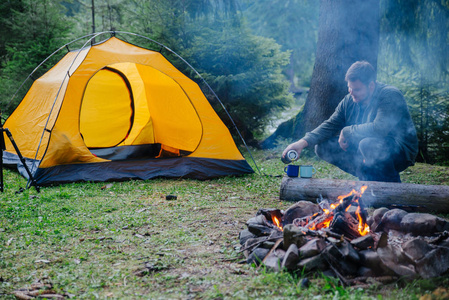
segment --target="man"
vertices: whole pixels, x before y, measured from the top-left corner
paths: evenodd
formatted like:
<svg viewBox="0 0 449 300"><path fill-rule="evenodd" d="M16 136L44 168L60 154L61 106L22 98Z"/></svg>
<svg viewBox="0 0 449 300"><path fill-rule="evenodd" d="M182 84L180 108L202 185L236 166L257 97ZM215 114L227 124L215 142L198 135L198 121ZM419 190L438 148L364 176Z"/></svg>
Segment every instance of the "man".
<svg viewBox="0 0 449 300"><path fill-rule="evenodd" d="M418 141L415 128L403 95L397 88L377 82L374 68L367 61L359 61L350 66L344 79L347 81L349 94L345 96L329 119L325 121L298 141L289 145L282 154L283 158L289 150L294 149L300 154L305 147L315 146L316 153L319 157L362 180L373 181L400 182L399 172L414 164L418 149Z"/></svg>

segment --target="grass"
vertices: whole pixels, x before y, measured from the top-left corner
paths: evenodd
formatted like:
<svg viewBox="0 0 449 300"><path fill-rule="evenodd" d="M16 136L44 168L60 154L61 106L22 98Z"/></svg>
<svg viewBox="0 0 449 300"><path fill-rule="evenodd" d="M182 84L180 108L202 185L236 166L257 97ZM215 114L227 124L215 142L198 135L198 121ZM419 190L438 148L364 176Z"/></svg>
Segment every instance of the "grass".
<svg viewBox="0 0 449 300"><path fill-rule="evenodd" d="M374 284L367 288L341 288L334 279L321 275L306 274L274 273L245 264L238 264L244 258L239 252L238 235L249 218L253 217L259 208L287 208L293 203L278 200L281 177L252 175L203 181L183 179L164 179L107 183L78 183L42 188L39 194L33 188L20 193L14 193L27 183L15 171L5 170L5 191L0 197L0 299L16 299L11 293L21 288L28 288L38 280L50 280L56 293L73 296L77 299L249 299L292 299L300 297L306 299L415 299L449 284L449 276L428 280L419 280L412 282L398 282L387 286ZM449 185L449 168L418 164L403 172L403 182ZM282 175L284 166L279 159L279 151L254 151L254 155L261 172L271 175ZM317 178L355 179L326 163L310 158L300 162L313 164L318 171ZM167 194L175 194L178 200L164 200ZM310 287L305 287L302 283L305 278L310 279Z"/></svg>

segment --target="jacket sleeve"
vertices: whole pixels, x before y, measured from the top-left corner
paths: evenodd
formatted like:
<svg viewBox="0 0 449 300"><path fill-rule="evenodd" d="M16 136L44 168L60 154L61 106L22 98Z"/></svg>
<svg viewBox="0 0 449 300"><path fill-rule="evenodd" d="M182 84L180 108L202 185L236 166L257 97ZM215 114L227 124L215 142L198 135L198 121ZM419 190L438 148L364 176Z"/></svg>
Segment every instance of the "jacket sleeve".
<svg viewBox="0 0 449 300"><path fill-rule="evenodd" d="M333 114L329 118L316 128L312 131L307 133L303 139L308 142L309 146L313 146L322 142L332 137L337 135L341 131L345 124L345 110L347 97L345 97L339 104Z"/></svg>
<svg viewBox="0 0 449 300"><path fill-rule="evenodd" d="M346 126L343 130L343 135L352 142L357 142L366 137L385 137L392 134L402 119L408 112L404 98L401 92L396 89L390 89L380 94L378 101L377 113L374 119L370 122L358 125Z"/></svg>

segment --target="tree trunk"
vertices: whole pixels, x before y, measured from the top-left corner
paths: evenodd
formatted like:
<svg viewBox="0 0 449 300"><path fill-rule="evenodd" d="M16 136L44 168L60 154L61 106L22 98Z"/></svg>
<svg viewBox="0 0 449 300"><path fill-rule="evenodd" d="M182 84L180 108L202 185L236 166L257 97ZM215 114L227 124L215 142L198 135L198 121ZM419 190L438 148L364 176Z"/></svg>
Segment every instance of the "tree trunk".
<svg viewBox="0 0 449 300"><path fill-rule="evenodd" d="M380 19L379 12L379 0L367 0L363 1L353 0L321 0L316 58L313 71L310 90L303 110L292 120L287 121L289 125L294 127L286 129L286 125L280 126L282 130L277 131L262 143L262 147L273 147L277 137L299 139L308 131L312 130L331 115L338 104L347 93L347 85L344 80L345 74L350 65L356 61L361 60L369 61L376 69L378 52Z"/></svg>
<svg viewBox="0 0 449 300"><path fill-rule="evenodd" d="M379 207L399 208L410 211L449 213L449 186L443 185L427 185L404 183L376 182L324 179L309 179L297 177L289 177L285 176L282 180L280 190L280 200L295 201L305 200L315 202L322 197L332 201L336 201L338 196L347 194L353 189L360 190L361 185L367 185L368 189L364 193L362 197L363 202L366 206Z"/></svg>

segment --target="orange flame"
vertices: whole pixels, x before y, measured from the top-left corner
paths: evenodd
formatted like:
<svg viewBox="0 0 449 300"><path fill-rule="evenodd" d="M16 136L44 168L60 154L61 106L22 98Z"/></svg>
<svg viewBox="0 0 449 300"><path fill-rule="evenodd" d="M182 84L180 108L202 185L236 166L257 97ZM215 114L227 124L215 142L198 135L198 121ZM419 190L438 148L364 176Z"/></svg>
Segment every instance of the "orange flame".
<svg viewBox="0 0 449 300"><path fill-rule="evenodd" d="M273 223L282 231L283 231L283 228L281 224L280 225L280 221L276 216L272 216Z"/></svg>
<svg viewBox="0 0 449 300"><path fill-rule="evenodd" d="M329 227L331 222L332 222L333 216L331 216L327 218L320 224L319 223L318 229L327 228Z"/></svg>
<svg viewBox="0 0 449 300"><path fill-rule="evenodd" d="M319 221L313 220L307 227L311 230L319 230L323 228L328 228L333 219L333 211L341 204L342 204L344 199L353 195L354 195L353 201L357 203L368 187L365 185L360 188L360 192L353 189L349 194L343 195L337 197L338 202L330 204L330 209L323 208L323 211L326 216L324 220ZM361 236L365 236L370 232L370 228L362 218L360 204L356 211L356 215L358 223L358 231ZM320 213L317 213L312 216L312 219L316 217ZM349 204L345 211L348 211L351 206ZM273 221L277 224L278 221ZM281 228L278 224L277 226ZM275 219L275 217L272 218Z"/></svg>
<svg viewBox="0 0 449 300"><path fill-rule="evenodd" d="M367 225L362 219L360 212L360 206L359 206L356 211L356 215L359 223L358 224L358 231L362 237L363 236L367 235L370 231L370 227L369 229L368 223Z"/></svg>
<svg viewBox="0 0 449 300"><path fill-rule="evenodd" d="M361 190L360 195L362 195L368 187L368 186L365 185L361 187Z"/></svg>
<svg viewBox="0 0 449 300"><path fill-rule="evenodd" d="M354 189L349 193L345 195L341 195L337 197L337 200L340 202L337 204L332 204L329 206L333 209L334 209L341 204L342 204L344 199L350 196L355 195L356 199L357 204L358 202L358 200L363 194L368 187L368 186L365 185L360 188L360 192L359 192ZM351 206L349 204L345 211L347 212Z"/></svg>

